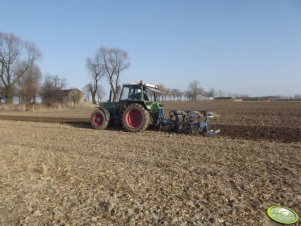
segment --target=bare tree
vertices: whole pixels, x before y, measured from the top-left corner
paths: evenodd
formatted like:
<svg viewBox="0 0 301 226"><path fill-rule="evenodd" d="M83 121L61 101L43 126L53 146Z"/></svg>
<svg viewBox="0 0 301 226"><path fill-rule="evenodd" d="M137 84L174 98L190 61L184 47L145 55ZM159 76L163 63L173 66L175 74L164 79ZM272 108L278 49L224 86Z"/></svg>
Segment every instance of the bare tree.
<svg viewBox="0 0 301 226"><path fill-rule="evenodd" d="M173 100L176 100L177 96L176 92L177 94L177 89L171 89L171 93Z"/></svg>
<svg viewBox="0 0 301 226"><path fill-rule="evenodd" d="M42 99L42 102L47 105L50 106L54 103L56 103L63 102L64 92L63 94L63 89L66 85L66 80L64 79L59 78L59 76L55 75L47 75L46 77L45 75L45 80L41 88L40 94Z"/></svg>
<svg viewBox="0 0 301 226"><path fill-rule="evenodd" d="M129 67L128 57L128 53L118 48L110 48L101 47L98 51L99 56L102 62L103 67L106 73L107 78L111 88L113 97L113 101L116 101L118 97L118 94L120 90L120 76L121 72Z"/></svg>
<svg viewBox="0 0 301 226"><path fill-rule="evenodd" d="M97 90L97 96L98 102L100 102L104 96L105 94L105 90L104 89L100 84Z"/></svg>
<svg viewBox="0 0 301 226"><path fill-rule="evenodd" d="M169 98L170 101L172 98L172 93L170 88L166 88L165 92L165 96Z"/></svg>
<svg viewBox="0 0 301 226"><path fill-rule="evenodd" d="M2 85L1 84L0 82L0 103L4 102L5 98L4 89Z"/></svg>
<svg viewBox="0 0 301 226"><path fill-rule="evenodd" d="M161 92L162 90L162 93L158 93L158 99L160 99L161 97L162 102L165 97L166 99L166 88L164 84L158 84L157 87Z"/></svg>
<svg viewBox="0 0 301 226"><path fill-rule="evenodd" d="M186 100L192 99L191 94L187 89L185 92L184 90L184 96Z"/></svg>
<svg viewBox="0 0 301 226"><path fill-rule="evenodd" d="M42 77L40 69L37 65L33 65L33 66L29 68L19 80L18 83L17 94L19 98L20 103L28 103L26 104L32 103L36 103L37 97L39 93L40 83Z"/></svg>
<svg viewBox="0 0 301 226"><path fill-rule="evenodd" d="M24 76L26 71L33 66L35 61L40 57L40 53L37 49L33 43L21 41L19 38L12 34L6 34L0 32L0 80L4 88L4 92L7 99L7 103L12 103L15 87L16 84L22 76Z"/></svg>
<svg viewBox="0 0 301 226"><path fill-rule="evenodd" d="M183 96L184 96L184 92L180 90L179 90L177 94L177 99L181 101Z"/></svg>
<svg viewBox="0 0 301 226"><path fill-rule="evenodd" d="M220 97L225 97L226 96L226 92L221 89L220 88L217 92L217 96Z"/></svg>
<svg viewBox="0 0 301 226"><path fill-rule="evenodd" d="M95 89L92 83L88 83L83 89L83 93L86 99L89 101L90 96L94 95ZM99 84L98 85L96 89L98 91L95 94L95 103L93 101L93 104L97 104L96 103L96 97L98 101L98 102L104 97L105 93L105 91L103 87Z"/></svg>
<svg viewBox="0 0 301 226"><path fill-rule="evenodd" d="M294 96L294 100L301 100L301 94L295 94Z"/></svg>
<svg viewBox="0 0 301 226"><path fill-rule="evenodd" d="M82 90L85 98L89 103L90 100L92 86L92 84L86 84L83 88Z"/></svg>
<svg viewBox="0 0 301 226"><path fill-rule="evenodd" d="M177 89L171 89L171 94L173 98L173 100L177 100L175 99L181 100L181 98L183 94L181 90Z"/></svg>
<svg viewBox="0 0 301 226"><path fill-rule="evenodd" d="M208 96L212 97L216 97L217 95L217 93L215 89L214 88L210 88L207 92Z"/></svg>
<svg viewBox="0 0 301 226"><path fill-rule="evenodd" d="M102 60L102 56L98 50L93 58L87 58L86 61L86 66L88 70L92 80L92 83L89 84L89 87L88 87L92 97L92 103L95 104L96 104L96 97L99 85L99 83L100 79L104 76L106 72L105 68L104 63Z"/></svg>
<svg viewBox="0 0 301 226"><path fill-rule="evenodd" d="M197 96L200 95L204 95L204 90L201 86L199 81L198 80L194 80L189 83L188 88L186 92L186 97L189 99L196 100Z"/></svg>

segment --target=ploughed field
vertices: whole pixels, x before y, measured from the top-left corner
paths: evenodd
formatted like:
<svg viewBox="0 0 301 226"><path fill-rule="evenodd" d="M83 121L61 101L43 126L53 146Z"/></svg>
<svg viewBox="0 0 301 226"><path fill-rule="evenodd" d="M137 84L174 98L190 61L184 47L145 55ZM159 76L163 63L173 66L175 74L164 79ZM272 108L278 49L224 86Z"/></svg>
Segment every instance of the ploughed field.
<svg viewBox="0 0 301 226"><path fill-rule="evenodd" d="M267 140L283 142L301 142L301 102L245 102L223 101L190 101L180 102L170 101L168 102L163 102L166 112L166 117L168 117L168 111L173 109L182 110L209 110L214 112L219 116L214 118L211 124L213 129L221 129L219 136L257 140ZM89 127L89 118L94 108L74 108L72 109L30 112L31 111L0 111L0 119L29 121L50 122L76 124L82 126ZM120 127L114 128L110 129L121 129Z"/></svg>
<svg viewBox="0 0 301 226"><path fill-rule="evenodd" d="M148 130L140 133L129 133L115 127L104 131L90 129L87 125L87 119L93 109L74 109L45 112L0 112L0 225L136 225L230 225L276 225L267 218L265 212L270 205L283 205L291 208L301 215L301 143L300 139L301 119L301 103L283 102L209 102L164 102L166 109L195 110L209 109L221 115L213 121L213 127L222 128L221 134L213 138ZM14 120L34 120L37 122L13 121ZM63 122L68 123L48 123L36 121Z"/></svg>

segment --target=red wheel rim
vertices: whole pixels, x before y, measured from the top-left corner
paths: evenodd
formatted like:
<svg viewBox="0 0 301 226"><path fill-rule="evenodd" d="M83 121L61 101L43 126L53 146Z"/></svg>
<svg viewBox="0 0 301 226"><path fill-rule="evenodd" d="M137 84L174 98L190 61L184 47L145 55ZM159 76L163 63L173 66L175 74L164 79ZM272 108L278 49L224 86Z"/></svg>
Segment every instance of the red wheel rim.
<svg viewBox="0 0 301 226"><path fill-rule="evenodd" d="M92 119L93 124L96 126L101 126L103 123L103 117L100 113L96 113L96 115L95 113Z"/></svg>
<svg viewBox="0 0 301 226"><path fill-rule="evenodd" d="M125 117L125 121L128 126L132 128L136 128L140 126L138 125L141 125L142 120L142 116L140 112L136 110L131 110L128 112L127 113Z"/></svg>

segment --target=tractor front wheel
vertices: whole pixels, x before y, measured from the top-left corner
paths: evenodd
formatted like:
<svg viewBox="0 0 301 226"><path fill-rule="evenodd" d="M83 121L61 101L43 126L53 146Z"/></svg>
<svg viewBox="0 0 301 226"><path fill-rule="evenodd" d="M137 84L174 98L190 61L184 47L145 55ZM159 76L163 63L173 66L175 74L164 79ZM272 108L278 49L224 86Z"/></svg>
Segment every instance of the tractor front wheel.
<svg viewBox="0 0 301 226"><path fill-rule="evenodd" d="M128 106L123 113L122 118L122 123L125 130L125 131L134 132L138 132L146 130L150 122L150 114L142 105L135 103Z"/></svg>
<svg viewBox="0 0 301 226"><path fill-rule="evenodd" d="M106 120L106 117L104 112L100 110L96 110L91 114L90 121L92 128L97 129L106 129L108 125L108 120Z"/></svg>

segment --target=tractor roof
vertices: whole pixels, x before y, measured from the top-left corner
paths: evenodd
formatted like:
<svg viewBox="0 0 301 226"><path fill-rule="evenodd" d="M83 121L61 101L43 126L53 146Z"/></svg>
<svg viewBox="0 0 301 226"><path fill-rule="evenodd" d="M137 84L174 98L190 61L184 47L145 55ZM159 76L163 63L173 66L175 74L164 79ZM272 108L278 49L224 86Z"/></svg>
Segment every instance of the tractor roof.
<svg viewBox="0 0 301 226"><path fill-rule="evenodd" d="M145 83L142 81L138 82L126 83L123 85L142 85L147 88L153 91L154 92L158 93L162 93L162 91L158 89L156 85L148 84L150 83Z"/></svg>

